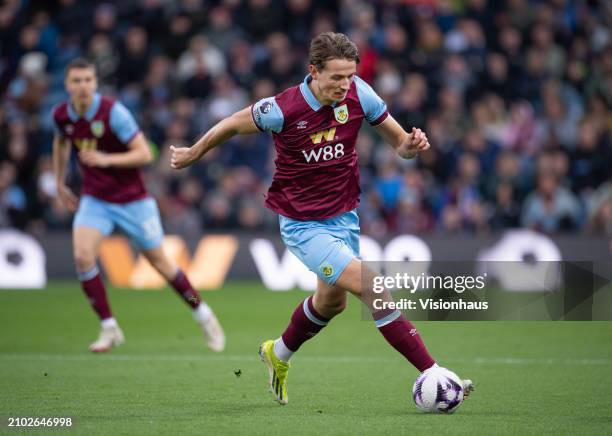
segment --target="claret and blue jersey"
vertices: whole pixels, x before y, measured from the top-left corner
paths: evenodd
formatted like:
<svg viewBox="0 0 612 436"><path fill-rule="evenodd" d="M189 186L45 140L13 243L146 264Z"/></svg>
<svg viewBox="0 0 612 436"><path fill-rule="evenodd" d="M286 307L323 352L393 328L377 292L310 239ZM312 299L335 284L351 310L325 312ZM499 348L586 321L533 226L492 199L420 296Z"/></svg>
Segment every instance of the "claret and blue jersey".
<svg viewBox="0 0 612 436"><path fill-rule="evenodd" d="M300 85L290 88L274 97L262 99L252 106L253 119L258 128L272 133L277 153L275 174L266 199L266 206L279 214L281 235L289 250L324 281L333 285L351 260L359 255L359 220L355 210L359 203L360 193L358 159L356 148L357 135L364 119L376 127L388 117L387 105L363 80L356 76L344 100L333 105L322 105L314 96L308 85L312 78L308 75Z"/></svg>
<svg viewBox="0 0 612 436"><path fill-rule="evenodd" d="M78 116L68 101L62 103L55 107L52 113L54 128L57 135L70 141L76 151L87 150L98 150L109 153L124 152L128 150L128 144L140 131L139 126L124 105L115 100L96 93L90 106L83 117ZM83 165L79 162L83 178L82 194L90 195L99 199L113 203L124 203L145 198L147 194L143 180L142 171L138 168L102 168Z"/></svg>
<svg viewBox="0 0 612 436"><path fill-rule="evenodd" d="M355 208L359 202L359 172L355 144L363 118L373 125L381 124L388 115L386 105L367 83L356 76L344 100L333 105L322 105L314 96L308 85L312 78L308 75L299 86L292 87L274 97L264 98L252 106L252 116L258 128L272 133L277 153L275 174L266 199L266 206L283 216L301 220L313 220L330 218Z"/></svg>

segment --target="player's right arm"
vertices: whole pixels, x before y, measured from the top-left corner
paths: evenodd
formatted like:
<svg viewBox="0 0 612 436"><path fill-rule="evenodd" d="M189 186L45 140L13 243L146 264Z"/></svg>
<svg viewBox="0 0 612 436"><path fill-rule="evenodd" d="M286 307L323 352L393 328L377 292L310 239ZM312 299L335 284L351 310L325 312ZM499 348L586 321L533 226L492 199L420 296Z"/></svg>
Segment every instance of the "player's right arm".
<svg viewBox="0 0 612 436"><path fill-rule="evenodd" d="M222 120L205 133L192 147L178 147L171 146L171 167L174 169L180 169L191 165L203 157L207 152L236 135L253 134L260 131L254 122L250 106Z"/></svg>
<svg viewBox="0 0 612 436"><path fill-rule="evenodd" d="M72 212L76 211L78 204L78 199L69 187L65 184L65 173L68 161L70 160L71 150L71 146L70 141L56 133L53 140L53 165L58 195L63 205Z"/></svg>

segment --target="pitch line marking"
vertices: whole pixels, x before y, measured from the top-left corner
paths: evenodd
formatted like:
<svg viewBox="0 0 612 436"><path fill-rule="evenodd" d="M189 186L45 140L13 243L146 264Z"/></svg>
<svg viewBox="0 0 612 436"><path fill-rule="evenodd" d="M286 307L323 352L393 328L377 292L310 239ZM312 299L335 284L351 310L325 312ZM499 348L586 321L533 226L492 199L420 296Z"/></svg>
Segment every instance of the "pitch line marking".
<svg viewBox="0 0 612 436"><path fill-rule="evenodd" d="M40 354L18 353L0 353L0 359L5 361L14 360L74 361L96 361L140 362L144 361L177 362L219 362L228 361L255 362L259 360L257 356L249 354L207 355L172 355L154 354L150 355L126 354L110 354L101 356L86 354ZM446 358L441 360L444 364L451 363L485 365L589 365L612 365L612 358L541 358L491 357L477 357L475 358ZM397 359L382 357L352 356L337 357L325 356L301 356L298 361L308 363L395 363Z"/></svg>

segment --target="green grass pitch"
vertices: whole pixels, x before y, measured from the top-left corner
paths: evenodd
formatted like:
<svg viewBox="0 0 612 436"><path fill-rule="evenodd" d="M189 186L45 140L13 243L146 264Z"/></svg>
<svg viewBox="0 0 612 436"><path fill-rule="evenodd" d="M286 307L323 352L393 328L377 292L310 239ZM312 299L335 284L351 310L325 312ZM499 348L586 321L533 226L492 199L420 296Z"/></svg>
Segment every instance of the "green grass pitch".
<svg viewBox="0 0 612 436"><path fill-rule="evenodd" d="M411 399L411 388L417 372L383 340L371 322L360 321L360 305L352 298L348 309L294 356L289 379L289 405L278 406L266 389L267 371L256 355L260 341L280 335L294 307L308 294L301 291L271 292L254 283L234 282L217 291L203 293L225 327L228 340L226 352L217 355L207 351L198 329L183 303L170 291L146 291L110 290L112 308L126 335L127 344L106 355L92 355L86 348L98 333L98 324L75 281L55 282L44 291L0 291L0 433L17 433L7 427L7 416L72 417L75 423L69 432L88 435L181 434L426 434L612 434L612 322L418 322L419 330L437 361L476 383L476 392L452 415L428 415L418 412Z"/></svg>

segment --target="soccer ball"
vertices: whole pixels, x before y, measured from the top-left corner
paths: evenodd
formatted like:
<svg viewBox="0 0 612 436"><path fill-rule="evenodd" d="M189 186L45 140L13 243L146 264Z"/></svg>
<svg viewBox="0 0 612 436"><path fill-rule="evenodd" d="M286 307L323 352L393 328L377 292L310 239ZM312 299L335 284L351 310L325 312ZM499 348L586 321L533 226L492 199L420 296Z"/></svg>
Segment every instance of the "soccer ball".
<svg viewBox="0 0 612 436"><path fill-rule="evenodd" d="M453 413L459 406L462 402L464 397L464 392L462 380L453 372L443 367L432 367L420 374L417 378L413 386L413 396L416 406L424 412L431 413Z"/></svg>

